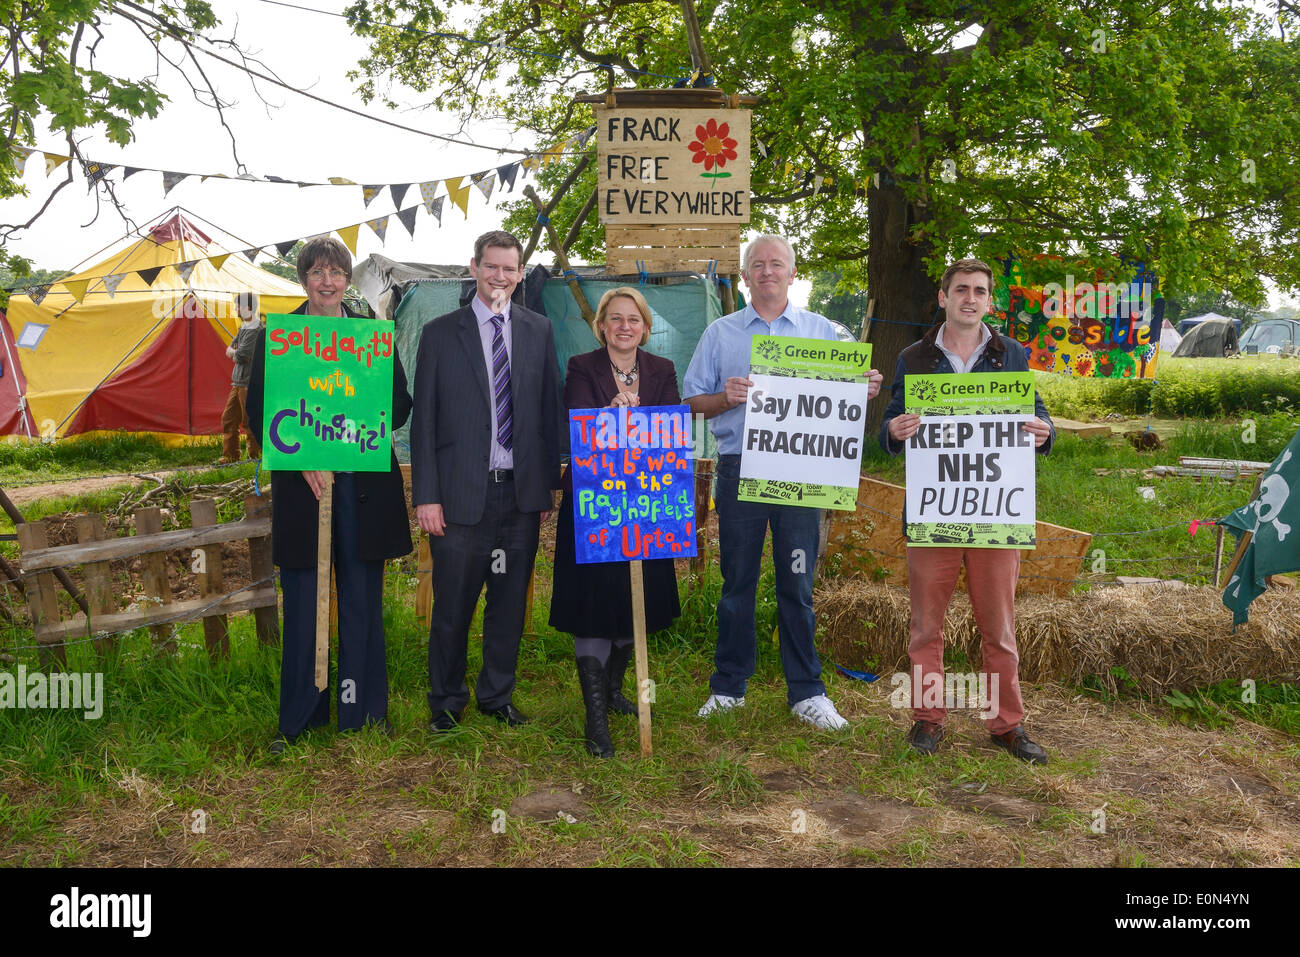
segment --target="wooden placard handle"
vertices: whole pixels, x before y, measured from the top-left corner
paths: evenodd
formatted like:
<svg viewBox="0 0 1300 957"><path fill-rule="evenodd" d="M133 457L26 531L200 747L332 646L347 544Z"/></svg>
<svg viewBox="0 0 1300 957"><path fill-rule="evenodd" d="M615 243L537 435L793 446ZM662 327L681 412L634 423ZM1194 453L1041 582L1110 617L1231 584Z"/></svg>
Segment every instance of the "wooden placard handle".
<svg viewBox="0 0 1300 957"><path fill-rule="evenodd" d="M650 692L653 686L649 677L643 571L641 559L629 562L634 642L638 717L641 753L642 758L652 757L651 716L650 700L653 696Z"/></svg>
<svg viewBox="0 0 1300 957"><path fill-rule="evenodd" d="M324 485L318 503L318 544L316 586L315 677L315 687L319 692L328 689L329 623L332 538L332 504L333 472L321 472Z"/></svg>

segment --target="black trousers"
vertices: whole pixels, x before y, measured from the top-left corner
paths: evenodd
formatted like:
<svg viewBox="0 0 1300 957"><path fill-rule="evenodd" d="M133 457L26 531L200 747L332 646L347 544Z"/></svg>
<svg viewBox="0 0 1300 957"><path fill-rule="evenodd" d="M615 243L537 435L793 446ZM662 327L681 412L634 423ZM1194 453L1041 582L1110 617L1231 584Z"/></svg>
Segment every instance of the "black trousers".
<svg viewBox="0 0 1300 957"><path fill-rule="evenodd" d="M388 690L382 610L383 562L359 560L358 520L351 474L335 473L332 549L338 601L338 729L351 731L383 720L387 714ZM279 731L288 738L329 723L330 699L329 691L317 691L314 685L316 568L280 568L284 618Z"/></svg>
<svg viewBox="0 0 1300 957"><path fill-rule="evenodd" d="M430 536L434 598L429 646L430 710L460 712L469 702L466 672L468 633L480 594L487 588L483 625L483 663L474 694L480 709L493 710L510 702L514 688L518 651L524 623L525 600L539 539L540 513L518 511L513 481L489 483L485 512L478 525L447 524L444 536Z"/></svg>

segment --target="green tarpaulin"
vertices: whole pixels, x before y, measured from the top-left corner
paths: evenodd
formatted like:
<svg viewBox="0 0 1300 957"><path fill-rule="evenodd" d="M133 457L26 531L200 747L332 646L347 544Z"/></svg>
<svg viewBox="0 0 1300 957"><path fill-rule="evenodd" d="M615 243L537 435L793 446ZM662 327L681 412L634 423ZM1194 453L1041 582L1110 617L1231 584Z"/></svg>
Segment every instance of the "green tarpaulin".
<svg viewBox="0 0 1300 957"><path fill-rule="evenodd" d="M715 290L701 277L663 277L638 286L635 278L583 279L580 285L593 310L606 290L631 284L645 296L652 312L653 324L646 350L671 359L676 367L679 389L696 344L705 327L721 315L720 301ZM413 393L419 337L426 322L458 308L463 279L431 279L414 282L405 292L395 314L398 349L408 380L408 387ZM571 356L597 348L598 342L582 318L580 310L565 280L558 278L547 280L542 295L544 309L553 324L561 382ZM410 463L408 426L394 433L399 461Z"/></svg>

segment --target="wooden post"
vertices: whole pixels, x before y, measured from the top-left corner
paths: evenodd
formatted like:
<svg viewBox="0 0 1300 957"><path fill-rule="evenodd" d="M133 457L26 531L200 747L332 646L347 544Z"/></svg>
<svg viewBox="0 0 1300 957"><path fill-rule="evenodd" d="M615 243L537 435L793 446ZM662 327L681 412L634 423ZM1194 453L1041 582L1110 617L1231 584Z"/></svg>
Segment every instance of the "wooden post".
<svg viewBox="0 0 1300 957"><path fill-rule="evenodd" d="M523 633L531 635L537 634L532 629L534 600L536 577L536 565L535 560L526 591L525 600L525 613L524 618Z"/></svg>
<svg viewBox="0 0 1300 957"><path fill-rule="evenodd" d="M194 550L196 559L202 555L203 569L197 575L201 599L212 600L223 593L223 548L220 542ZM223 614L203 616L205 644L210 659L215 660L219 657L229 658L229 635L227 617ZM191 526L195 528L216 525L218 521L215 501L211 499L196 499L191 502Z"/></svg>
<svg viewBox="0 0 1300 957"><path fill-rule="evenodd" d="M55 581L51 572L39 572L32 580L35 586L28 588L27 595L34 633L38 633L40 626L60 621ZM28 551L48 547L48 536L44 521L17 525L18 538L21 550ZM60 664L66 664L66 648L62 641L54 642L42 641L38 636L37 643L40 647L38 651L41 667L47 667L51 658Z"/></svg>
<svg viewBox="0 0 1300 957"><path fill-rule="evenodd" d="M649 677L648 655L646 637L645 603L642 560L632 560L629 565L632 604L638 716L641 756L646 759L652 757L651 718L650 700L652 696L653 684Z"/></svg>
<svg viewBox="0 0 1300 957"><path fill-rule="evenodd" d="M333 472L322 472L324 485L318 504L318 549L316 585L315 684L317 691L325 691L328 687L329 627L331 569Z"/></svg>
<svg viewBox="0 0 1300 957"><path fill-rule="evenodd" d="M415 609L418 620L427 632L431 624L433 598L431 549L428 535L421 531L417 553L417 587L415 599Z"/></svg>
<svg viewBox="0 0 1300 957"><path fill-rule="evenodd" d="M250 571L253 582L271 579L270 585L274 587L273 579L274 573L270 536L249 538ZM279 644L280 636L277 609L271 606L254 609L256 631L260 642L264 644ZM270 518L271 506L266 496L245 496L244 502L246 519Z"/></svg>
<svg viewBox="0 0 1300 957"><path fill-rule="evenodd" d="M160 604L170 604L172 597L166 566L165 552L151 552L141 555L143 568L142 581L146 597L157 600ZM159 507L143 507L134 512L134 524L137 535L156 534L162 532L161 513ZM172 636L172 627L166 624L151 625L156 651L172 653L176 652L176 644Z"/></svg>
<svg viewBox="0 0 1300 957"><path fill-rule="evenodd" d="M86 600L77 587L71 580L62 567L53 569L53 574L85 614L89 615L90 611ZM16 527L26 523L26 520L4 491L0 488L0 506L14 523Z"/></svg>
<svg viewBox="0 0 1300 957"><path fill-rule="evenodd" d="M93 636L95 632L96 618L101 615L109 614L117 610L109 560L95 562L86 562L83 567L86 597L91 611L87 617L88 631ZM98 513L78 515L76 519L77 541L82 543L103 540L106 536L102 519ZM95 641L96 650L102 654L107 648L108 638L100 638Z"/></svg>
<svg viewBox="0 0 1300 957"><path fill-rule="evenodd" d="M1221 524L1216 526L1216 536L1215 555L1212 580L1217 589L1223 562L1225 539L1225 526Z"/></svg>
<svg viewBox="0 0 1300 957"><path fill-rule="evenodd" d="M714 465L713 459L695 459L695 490L694 495L695 509L697 554L689 560L692 574L701 579L704 575L708 560L707 551L707 528L710 512L710 497Z"/></svg>
<svg viewBox="0 0 1300 957"><path fill-rule="evenodd" d="M589 323L593 321L595 314L578 281L573 278L567 278L567 284L578 306L585 321ZM569 260L553 225L548 221L544 226L557 262L566 272L570 271ZM524 186L523 192L533 203L539 214L545 215L546 207L532 186Z"/></svg>

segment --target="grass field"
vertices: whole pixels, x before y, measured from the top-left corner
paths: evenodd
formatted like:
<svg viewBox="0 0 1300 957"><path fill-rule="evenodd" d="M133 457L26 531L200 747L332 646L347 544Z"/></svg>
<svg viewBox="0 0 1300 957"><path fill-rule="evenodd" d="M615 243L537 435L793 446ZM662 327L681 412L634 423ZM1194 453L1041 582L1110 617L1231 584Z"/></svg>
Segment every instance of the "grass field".
<svg viewBox="0 0 1300 957"><path fill-rule="evenodd" d="M932 760L913 756L902 741L910 716L889 704L890 684L842 678L824 661L828 692L852 724L845 733L818 732L789 715L773 633L775 610L770 569L759 584L759 663L743 711L701 721L694 713L707 695L720 584L715 567L702 581L682 582L683 617L649 642L657 692L653 759L638 758L633 720L614 722L617 759L602 763L582 748L582 709L569 638L545 626L550 560L539 555L537 606L520 658L517 703L534 720L513 731L474 713L454 735L434 737L427 730L426 635L414 617L415 556L389 564L385 611L394 733L316 731L278 760L265 751L276 727L278 650L258 645L248 616L232 618L232 659L210 663L198 624L183 627L175 659L156 659L147 632L125 635L102 662L85 644L71 648L71 668L104 673L107 703L99 721L66 712L0 709L0 861L23 865L353 864L700 865L1290 865L1300 863L1300 693L1294 685L1260 685L1257 704L1245 704L1233 683L1153 700L1048 684L1026 685L1027 728L1053 756L1048 768L1029 768L992 747L972 711L953 714L948 741ZM1251 482L1151 479L1140 470L1183 454L1237 455L1242 428L1235 422L1190 422L1164 452L1139 453L1123 442L1065 438L1039 466L1039 517L1092 532L1120 572L1208 581L1213 533L1187 534L1190 518L1218 518L1246 502ZM34 515L77 507L110 508L124 497L119 489L85 503L43 503ZM31 668L30 633L9 632L0 647ZM886 480L901 480L901 461L873 455L865 469ZM470 671L478 668L478 642L471 640ZM1272 458L1257 442L1248 458ZM1140 486L1154 486L1155 500L1141 498ZM250 470L223 470L221 481Z"/></svg>

